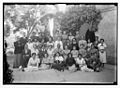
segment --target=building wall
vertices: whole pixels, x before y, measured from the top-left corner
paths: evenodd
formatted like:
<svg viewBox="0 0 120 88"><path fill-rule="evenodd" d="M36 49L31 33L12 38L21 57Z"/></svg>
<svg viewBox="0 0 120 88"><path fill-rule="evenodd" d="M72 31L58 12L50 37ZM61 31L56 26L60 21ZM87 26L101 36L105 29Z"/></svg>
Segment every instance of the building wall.
<svg viewBox="0 0 120 88"><path fill-rule="evenodd" d="M107 52L107 56L109 56L113 58L113 59L116 58L116 52L117 54L116 50L117 48L116 47L117 39L116 41L117 35L117 10L113 10L111 11L110 11L102 13L102 16L103 18L100 23L98 27L98 29L99 27L98 32L95 32L97 33L95 34L100 36L100 38L104 38L107 45L108 45Z"/></svg>

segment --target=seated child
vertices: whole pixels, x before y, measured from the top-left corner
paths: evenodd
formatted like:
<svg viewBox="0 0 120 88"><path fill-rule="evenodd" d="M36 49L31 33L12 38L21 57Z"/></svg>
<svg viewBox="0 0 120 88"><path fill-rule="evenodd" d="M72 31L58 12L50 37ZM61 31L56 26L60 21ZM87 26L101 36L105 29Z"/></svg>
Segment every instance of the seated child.
<svg viewBox="0 0 120 88"><path fill-rule="evenodd" d="M87 67L86 63L84 59L80 53L78 56L79 57L74 60L76 60L76 64L78 64L81 71L89 72L93 72L94 70Z"/></svg>
<svg viewBox="0 0 120 88"><path fill-rule="evenodd" d="M60 63L64 61L64 58L58 53L56 53L55 58L55 60L53 60L57 63Z"/></svg>
<svg viewBox="0 0 120 88"><path fill-rule="evenodd" d="M54 62L51 66L51 68L53 68L59 71L64 71L64 62L63 64L64 59L61 55L60 57L60 53L56 53L54 60L55 64Z"/></svg>

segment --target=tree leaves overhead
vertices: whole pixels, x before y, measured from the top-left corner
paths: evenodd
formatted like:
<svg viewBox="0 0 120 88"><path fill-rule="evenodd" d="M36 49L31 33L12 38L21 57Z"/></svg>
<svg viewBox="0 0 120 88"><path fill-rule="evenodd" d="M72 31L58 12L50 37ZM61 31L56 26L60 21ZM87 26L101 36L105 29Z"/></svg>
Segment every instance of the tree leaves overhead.
<svg viewBox="0 0 120 88"><path fill-rule="evenodd" d="M71 32L70 31L73 33L78 30L80 30L81 25L85 23L86 22L93 22L92 26L93 24L94 26L92 28L93 31L97 31L97 27L99 23L102 18L101 16L101 12L98 10L97 10L95 6L89 5L73 5L75 6L70 6L66 12L67 13L64 13L62 17L60 23L62 32L63 31Z"/></svg>

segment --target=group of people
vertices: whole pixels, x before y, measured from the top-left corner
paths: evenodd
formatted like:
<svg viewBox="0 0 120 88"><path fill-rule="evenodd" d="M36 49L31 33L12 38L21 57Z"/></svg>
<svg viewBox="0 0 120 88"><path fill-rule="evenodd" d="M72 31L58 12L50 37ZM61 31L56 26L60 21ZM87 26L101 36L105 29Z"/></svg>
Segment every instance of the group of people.
<svg viewBox="0 0 120 88"><path fill-rule="evenodd" d="M65 69L70 71L73 72L78 70L87 72L100 71L101 71L101 68L103 68L105 63L106 63L106 47L107 47L104 41L104 39L100 39L98 38L100 37L96 36L94 41L90 39L89 38L85 39L85 36L80 36L78 31L77 31L75 36L70 32L69 34L64 31L61 36L57 36L55 40L51 37L50 36L48 41L43 40L45 39L44 38L40 41L37 39L30 39L26 40L25 38L17 38L17 40L14 44L15 49L14 53L16 57L14 61L13 68L18 68L23 71L36 71L42 69L42 70L49 69L55 69L60 71L64 71Z"/></svg>

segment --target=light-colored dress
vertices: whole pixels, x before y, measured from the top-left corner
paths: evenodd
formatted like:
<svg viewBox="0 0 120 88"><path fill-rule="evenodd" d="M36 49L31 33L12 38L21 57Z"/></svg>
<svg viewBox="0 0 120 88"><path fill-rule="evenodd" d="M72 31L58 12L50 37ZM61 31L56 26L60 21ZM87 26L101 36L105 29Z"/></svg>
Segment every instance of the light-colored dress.
<svg viewBox="0 0 120 88"><path fill-rule="evenodd" d="M88 68L84 59L85 58L78 59L80 58L76 58L76 60L75 58L77 65L78 63L81 70L82 71L89 72L93 72L94 70Z"/></svg>
<svg viewBox="0 0 120 88"><path fill-rule="evenodd" d="M107 46L104 42L103 45L100 43L98 44L99 52L100 60L102 63L106 63L107 62L106 57L106 53L105 49Z"/></svg>
<svg viewBox="0 0 120 88"><path fill-rule="evenodd" d="M54 61L53 57L53 53L54 49L49 49L47 50L49 61L49 63L53 63Z"/></svg>
<svg viewBox="0 0 120 88"><path fill-rule="evenodd" d="M39 58L35 57L37 58L34 59L31 57L28 62L27 68L25 68L25 71L34 71L38 70L38 65L40 62Z"/></svg>
<svg viewBox="0 0 120 88"><path fill-rule="evenodd" d="M57 55L55 58L56 62L57 60L61 62L64 61L64 58L61 56L58 57Z"/></svg>

